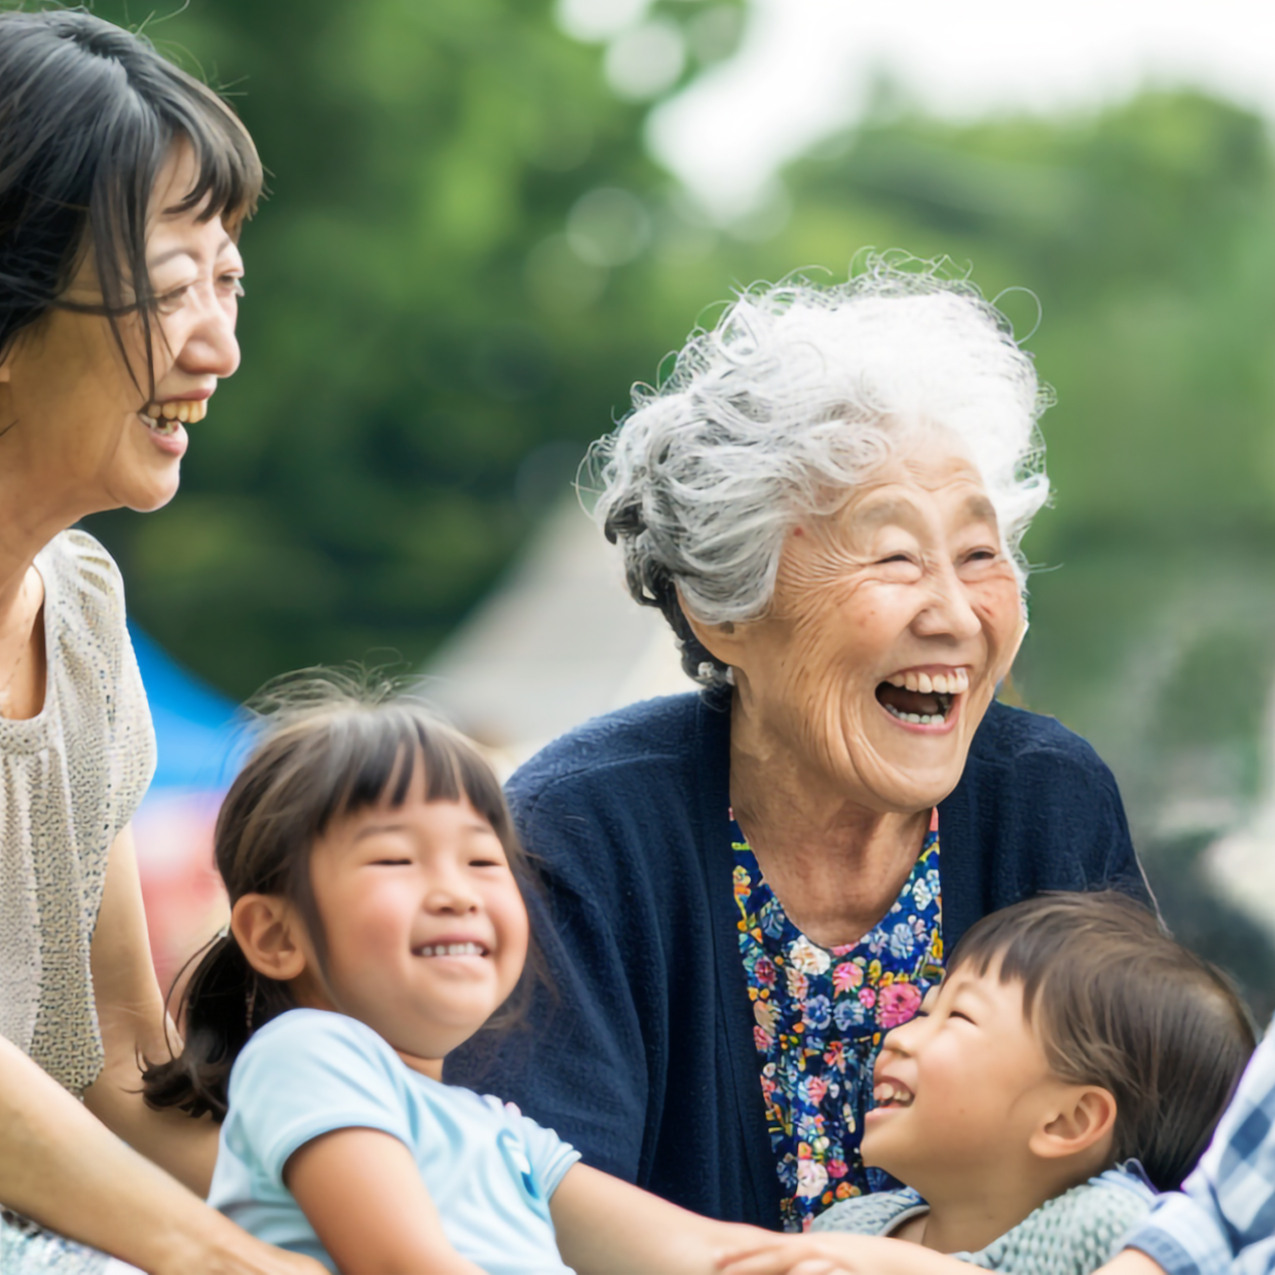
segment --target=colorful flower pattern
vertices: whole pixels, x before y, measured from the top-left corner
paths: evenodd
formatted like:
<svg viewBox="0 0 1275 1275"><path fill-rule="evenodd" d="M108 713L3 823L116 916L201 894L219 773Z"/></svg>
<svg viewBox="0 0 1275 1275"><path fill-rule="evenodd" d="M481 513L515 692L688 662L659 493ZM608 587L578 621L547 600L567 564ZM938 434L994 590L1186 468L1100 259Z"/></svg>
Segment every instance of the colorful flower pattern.
<svg viewBox="0 0 1275 1275"><path fill-rule="evenodd" d="M824 949L797 930L766 883L742 831L732 820L734 891L739 913L739 940L754 1016L754 1039L759 1058L763 1098L782 1191L781 1214L784 1230L804 1230L830 1204L891 1184L886 1174L863 1166L859 1152L863 1116L871 1104L873 1067L884 1033L913 1018L927 989L942 977L943 956L937 811L916 865L886 917L856 944Z"/></svg>

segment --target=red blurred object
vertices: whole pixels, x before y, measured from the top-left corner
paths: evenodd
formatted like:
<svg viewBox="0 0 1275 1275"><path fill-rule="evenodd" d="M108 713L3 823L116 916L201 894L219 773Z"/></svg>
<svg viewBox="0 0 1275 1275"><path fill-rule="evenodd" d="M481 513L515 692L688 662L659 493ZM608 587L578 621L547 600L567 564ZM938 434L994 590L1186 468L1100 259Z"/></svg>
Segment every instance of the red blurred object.
<svg viewBox="0 0 1275 1275"><path fill-rule="evenodd" d="M159 789L149 793L134 819L140 877L153 959L162 990L167 994L183 964L225 924L229 916L226 895L212 861L213 831L222 794L215 792L187 792Z"/></svg>

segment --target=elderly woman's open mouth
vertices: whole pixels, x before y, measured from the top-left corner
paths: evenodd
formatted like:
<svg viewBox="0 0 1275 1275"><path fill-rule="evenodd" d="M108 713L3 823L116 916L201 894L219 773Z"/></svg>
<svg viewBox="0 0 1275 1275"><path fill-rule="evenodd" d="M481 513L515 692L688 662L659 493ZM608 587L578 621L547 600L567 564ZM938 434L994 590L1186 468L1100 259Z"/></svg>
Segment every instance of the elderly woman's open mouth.
<svg viewBox="0 0 1275 1275"><path fill-rule="evenodd" d="M896 719L909 725L938 726L947 721L957 697L969 690L969 676L967 668L936 668L932 666L922 670L912 669L892 674L878 685L875 692L878 702Z"/></svg>

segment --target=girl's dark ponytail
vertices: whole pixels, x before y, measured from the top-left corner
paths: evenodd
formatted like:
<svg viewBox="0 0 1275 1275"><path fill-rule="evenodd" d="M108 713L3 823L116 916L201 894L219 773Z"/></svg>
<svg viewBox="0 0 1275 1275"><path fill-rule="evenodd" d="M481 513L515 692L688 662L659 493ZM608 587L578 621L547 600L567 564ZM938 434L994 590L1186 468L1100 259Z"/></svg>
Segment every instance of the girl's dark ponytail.
<svg viewBox="0 0 1275 1275"><path fill-rule="evenodd" d="M202 952L181 999L185 1024L185 1042L180 1054L163 1063L147 1063L142 1073L145 1102L155 1109L176 1108L196 1117L209 1113L219 1122L227 1113L230 1070L253 1030L284 1010L295 1007L285 987L273 980L259 977L248 963L232 933L222 934L213 939Z"/></svg>

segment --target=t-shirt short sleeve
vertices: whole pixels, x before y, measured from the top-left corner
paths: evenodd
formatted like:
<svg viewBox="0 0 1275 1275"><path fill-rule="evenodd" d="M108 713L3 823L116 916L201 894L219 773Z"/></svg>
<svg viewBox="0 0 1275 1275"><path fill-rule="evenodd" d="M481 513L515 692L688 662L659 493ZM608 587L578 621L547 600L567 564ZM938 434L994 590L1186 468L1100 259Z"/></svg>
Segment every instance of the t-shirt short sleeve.
<svg viewBox="0 0 1275 1275"><path fill-rule="evenodd" d="M412 1140L397 1056L375 1032L357 1021L335 1013L305 1009L289 1011L254 1034L235 1063L229 1087L230 1111L224 1135L232 1152L272 1182L282 1183L283 1168L292 1154L313 1139L336 1129L361 1127L383 1131L411 1146Z"/></svg>
<svg viewBox="0 0 1275 1275"><path fill-rule="evenodd" d="M504 1104L507 1116L520 1136L533 1174L546 1201L553 1195L569 1168L582 1158L573 1146L562 1139L552 1130L544 1127L520 1113L514 1104ZM488 1099L494 1103L498 1099Z"/></svg>

